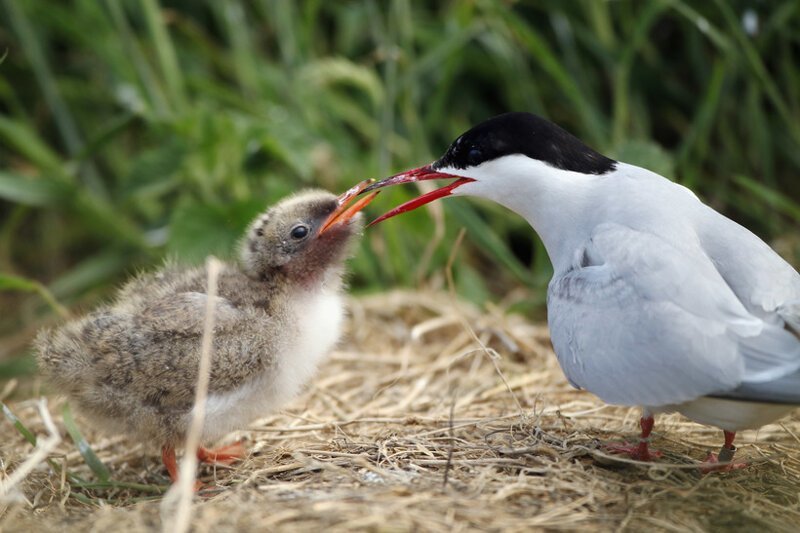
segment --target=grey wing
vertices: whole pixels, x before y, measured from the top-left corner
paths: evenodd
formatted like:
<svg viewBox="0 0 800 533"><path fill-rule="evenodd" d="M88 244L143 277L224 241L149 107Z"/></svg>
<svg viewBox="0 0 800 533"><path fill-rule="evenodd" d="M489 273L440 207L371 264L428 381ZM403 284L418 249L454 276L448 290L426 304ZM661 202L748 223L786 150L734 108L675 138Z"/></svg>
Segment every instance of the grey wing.
<svg viewBox="0 0 800 533"><path fill-rule="evenodd" d="M573 384L591 391L609 403L653 406L684 402L704 395L736 388L747 374L747 365L740 351L740 339L761 334L763 322L747 312L694 240L688 234L672 241L616 224L605 224L598 227L579 255L575 268L553 279L548 290L548 317L555 350L565 374Z"/></svg>
<svg viewBox="0 0 800 533"><path fill-rule="evenodd" d="M761 318L765 323L764 333L756 337L743 339L742 346L747 363L753 371L742 380L746 383L735 392L741 398L751 393L754 400L769 401L769 389L774 390L775 397L786 399L794 382L795 396L800 396L800 384L795 372L800 366L800 274L764 242L748 230L707 207L699 213L700 219L698 234L707 253L728 285L749 312Z"/></svg>
<svg viewBox="0 0 800 533"><path fill-rule="evenodd" d="M790 304L785 304L781 310L780 315L782 319L786 322L788 328L800 339L800 300L799 300Z"/></svg>
<svg viewBox="0 0 800 533"><path fill-rule="evenodd" d="M787 305L782 308L780 313L776 312L766 317L763 331L760 335L741 339L740 348L750 372L743 378L741 385L732 390L717 394L715 396L761 402L800 405L800 331L796 307Z"/></svg>
<svg viewBox="0 0 800 533"><path fill-rule="evenodd" d="M753 383L744 383L735 389L718 394L714 394L714 396L726 398L738 399L750 401L770 403L779 403L795 405L800 405L800 370L770 381Z"/></svg>
<svg viewBox="0 0 800 533"><path fill-rule="evenodd" d="M723 278L746 308L752 313L771 319L779 319L792 323L795 330L800 330L800 274L764 242L750 231L709 208L705 207L698 215L698 235L704 249Z"/></svg>

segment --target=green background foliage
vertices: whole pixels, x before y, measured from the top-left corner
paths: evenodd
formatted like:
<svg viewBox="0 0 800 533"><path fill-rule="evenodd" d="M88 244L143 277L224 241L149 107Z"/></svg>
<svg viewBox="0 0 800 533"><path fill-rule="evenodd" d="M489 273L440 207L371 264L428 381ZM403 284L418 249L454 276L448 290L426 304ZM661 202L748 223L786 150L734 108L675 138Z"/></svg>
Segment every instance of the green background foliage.
<svg viewBox="0 0 800 533"><path fill-rule="evenodd" d="M789 1L533 1L283 0L73 0L68 2L0 0L0 233L0 374L30 368L8 359L23 352L34 329L52 318L59 305L89 307L137 269L151 268L170 255L197 262L210 253L228 257L248 220L265 206L298 189L317 185L338 192L365 178L379 176L434 160L453 138L478 121L508 110L527 110L551 118L607 155L652 169L689 186L714 206L776 245L789 260L798 263L800 208L800 2ZM440 285L453 242L463 226L468 232L453 267L458 290L469 299L498 298L517 285L530 288L534 306L540 306L551 268L541 245L521 219L494 205L459 198L395 219L368 231L353 264L353 291L379 291L394 286ZM419 193L414 186L385 191L368 211L372 217Z"/></svg>

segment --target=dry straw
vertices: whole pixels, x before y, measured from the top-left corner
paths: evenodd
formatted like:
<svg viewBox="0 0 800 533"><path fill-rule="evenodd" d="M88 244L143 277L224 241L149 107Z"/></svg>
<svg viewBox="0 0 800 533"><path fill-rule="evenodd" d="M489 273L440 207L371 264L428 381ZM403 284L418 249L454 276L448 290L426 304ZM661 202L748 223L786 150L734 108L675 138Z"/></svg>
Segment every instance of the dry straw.
<svg viewBox="0 0 800 533"><path fill-rule="evenodd" d="M800 519L800 420L797 414L759 430L740 433L737 456L753 465L745 470L702 476L695 467L709 452L718 450L722 433L671 414L658 417L652 446L665 452L655 465L626 461L603 454L598 444L637 436L638 410L605 406L592 395L572 389L565 381L550 346L546 327L510 311L535 295L517 291L500 303L479 309L442 292L389 292L351 300L348 336L321 368L306 393L280 414L267 417L230 439L244 438L252 453L242 462L228 467L202 466L199 478L214 489L202 491L190 510L193 531L330 531L524 531L548 529L700 531L713 530L793 531ZM90 490L66 487L47 469L36 469L18 486L28 500L0 517L0 530L63 528L72 529L153 531L163 527L158 502L140 501L150 495L134 490ZM85 429L87 437L116 480L157 486L167 482L157 451ZM11 473L31 456L31 446L15 436L0 443L0 454ZM80 456L66 440L57 447L53 457L84 478L90 475ZM36 432L45 433L36 401L17 401L11 408ZM3 421L0 435L14 435L12 426ZM75 498L75 492L90 498L86 504Z"/></svg>
<svg viewBox="0 0 800 533"><path fill-rule="evenodd" d="M28 456L22 464L16 467L12 474L5 479L0 478L0 506L9 498L13 498L13 492L19 483L23 480L37 467L46 460L61 441L61 437L53 421L47 406L47 402L46 398L41 398L38 402L38 409L41 420L48 434L46 438L39 438L36 442L36 447L32 454ZM6 418L14 416L7 413Z"/></svg>

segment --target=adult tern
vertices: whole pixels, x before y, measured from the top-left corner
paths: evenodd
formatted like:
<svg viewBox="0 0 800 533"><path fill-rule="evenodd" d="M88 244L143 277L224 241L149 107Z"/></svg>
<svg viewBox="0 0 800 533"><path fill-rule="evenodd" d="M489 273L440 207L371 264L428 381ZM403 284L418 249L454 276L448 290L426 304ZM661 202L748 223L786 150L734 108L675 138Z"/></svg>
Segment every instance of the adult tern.
<svg viewBox="0 0 800 533"><path fill-rule="evenodd" d="M643 407L639 444L625 448L635 459L648 460L654 455L647 447L655 413L677 411L695 421L724 429L725 440L718 458L710 454L708 461L729 462L733 457L735 432L759 427L786 415L800 403L800 274L753 233L704 204L692 191L651 171L604 156L558 126L534 114L515 112L488 119L457 138L442 157L430 164L386 178L366 188L365 192L396 184L435 179L454 179L451 183L397 207L375 220L373 224L447 196L476 196L494 201L523 216L542 239L555 271L547 292L548 321L555 353L569 382L613 404Z"/></svg>

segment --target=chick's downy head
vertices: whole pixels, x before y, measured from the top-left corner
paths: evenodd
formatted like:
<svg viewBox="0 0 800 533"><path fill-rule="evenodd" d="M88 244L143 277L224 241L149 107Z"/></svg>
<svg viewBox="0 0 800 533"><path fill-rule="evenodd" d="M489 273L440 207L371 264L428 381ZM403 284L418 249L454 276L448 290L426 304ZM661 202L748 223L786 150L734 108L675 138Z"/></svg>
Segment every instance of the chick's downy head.
<svg viewBox="0 0 800 533"><path fill-rule="evenodd" d="M252 222L241 244L241 259L246 274L257 279L269 279L279 274L306 281L322 278L330 269L340 269L349 254L350 244L363 228L363 214L355 213L330 223L332 215L343 207L335 194L322 190L306 190L283 200L260 215Z"/></svg>

